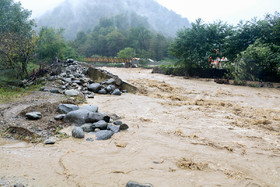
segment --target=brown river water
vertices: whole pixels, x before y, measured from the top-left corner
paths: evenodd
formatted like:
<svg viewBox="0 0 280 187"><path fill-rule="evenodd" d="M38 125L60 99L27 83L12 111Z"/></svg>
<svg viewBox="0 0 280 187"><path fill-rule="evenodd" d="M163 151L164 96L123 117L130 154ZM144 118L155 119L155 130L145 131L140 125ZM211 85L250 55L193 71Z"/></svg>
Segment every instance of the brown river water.
<svg viewBox="0 0 280 187"><path fill-rule="evenodd" d="M6 181L6 185L20 183L30 186L103 186L109 187L124 186L130 180L142 183L151 183L154 187L185 186L280 186L280 89L272 88L257 88L215 84L213 80L201 79L187 79L157 74L152 74L150 70L136 69L104 68L139 88L139 94L124 94L120 97L104 95L97 95L94 99L88 100L88 104L97 104L100 111L114 113L122 117L122 121L130 126L129 130L114 135L110 140L89 142L70 138L58 142L54 145L32 144L16 141L0 139L0 187L1 181ZM70 132L71 128L64 131Z"/></svg>

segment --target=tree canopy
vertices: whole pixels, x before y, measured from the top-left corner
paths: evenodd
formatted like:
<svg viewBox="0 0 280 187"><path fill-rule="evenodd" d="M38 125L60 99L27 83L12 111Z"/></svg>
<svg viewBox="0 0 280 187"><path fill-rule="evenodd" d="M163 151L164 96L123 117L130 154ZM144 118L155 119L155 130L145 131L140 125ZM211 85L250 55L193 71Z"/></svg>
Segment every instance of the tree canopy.
<svg viewBox="0 0 280 187"><path fill-rule="evenodd" d="M34 20L30 20L31 12L22 8L20 3L14 3L13 0L2 0L0 3L0 63L1 61L0 69L11 69L17 71L17 77L23 77L27 75L27 66L33 55L34 50L36 43L37 38L32 29L35 24Z"/></svg>
<svg viewBox="0 0 280 187"><path fill-rule="evenodd" d="M176 38L169 48L169 53L179 59L178 65L183 66L188 71L192 68L209 69L209 57L217 58L218 57L226 57L229 61L227 67L234 66L234 68L229 68L231 77L239 81L248 80L257 80L262 81L266 80L271 81L280 80L280 60L279 46L280 48L279 36L280 14L276 12L274 15L267 14L264 19L257 20L256 18L251 20L252 21L241 22L235 27L222 22L221 21L207 24L200 19L193 23L191 28L186 28L179 31Z"/></svg>

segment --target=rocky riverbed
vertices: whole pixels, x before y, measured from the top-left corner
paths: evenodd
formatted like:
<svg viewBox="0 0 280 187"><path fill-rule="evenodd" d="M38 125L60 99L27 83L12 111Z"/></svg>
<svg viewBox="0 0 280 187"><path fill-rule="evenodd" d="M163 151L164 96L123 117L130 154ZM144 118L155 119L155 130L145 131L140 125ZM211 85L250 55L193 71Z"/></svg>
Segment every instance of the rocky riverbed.
<svg viewBox="0 0 280 187"><path fill-rule="evenodd" d="M98 95L93 99L88 99L86 104L79 105L79 108L88 105L96 105L104 113L114 113L121 117L121 121L128 124L129 129L115 134L109 139L100 141L96 140L95 134L86 133L83 139L71 138L63 139L53 145L37 144L30 144L25 142L0 139L1 168L0 173L0 183L13 184L20 183L30 186L126 186L129 181L136 181L142 184L157 186L279 186L280 176L280 125L280 90L276 88L255 88L216 84L213 80L201 79L187 79L156 74L151 74L151 70L133 69L123 69L105 68L110 72L117 75L123 80L132 84L138 88L139 94L126 93L120 96L108 95ZM70 135L74 127L64 127L62 132ZM18 112L14 109L3 115L11 115ZM112 125L117 126L118 120L114 120ZM92 123L88 129L95 131ZM61 102L52 105L57 108ZM40 91L40 96L48 93ZM52 116L56 116L55 112Z"/></svg>

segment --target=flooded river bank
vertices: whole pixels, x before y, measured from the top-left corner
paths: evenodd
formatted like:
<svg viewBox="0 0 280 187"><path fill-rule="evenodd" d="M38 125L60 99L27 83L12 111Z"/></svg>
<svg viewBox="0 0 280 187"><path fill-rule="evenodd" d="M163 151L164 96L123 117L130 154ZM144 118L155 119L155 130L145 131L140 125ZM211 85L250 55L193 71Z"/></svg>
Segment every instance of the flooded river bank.
<svg viewBox="0 0 280 187"><path fill-rule="evenodd" d="M89 142L70 138L58 142L54 145L30 144L22 142L0 139L0 183L5 182L7 186L11 184L20 183L30 186L123 186L130 180L142 183L150 183L157 186L280 186L280 90L272 88L256 88L217 84L210 80L185 79L181 77L173 77L157 74L151 74L151 70L112 68L104 68L140 89L138 94L124 94L119 97L107 95L98 95L93 99L88 100L88 104L97 104L102 112L112 112L122 117L122 121L129 125L129 130L114 135L110 140Z"/></svg>

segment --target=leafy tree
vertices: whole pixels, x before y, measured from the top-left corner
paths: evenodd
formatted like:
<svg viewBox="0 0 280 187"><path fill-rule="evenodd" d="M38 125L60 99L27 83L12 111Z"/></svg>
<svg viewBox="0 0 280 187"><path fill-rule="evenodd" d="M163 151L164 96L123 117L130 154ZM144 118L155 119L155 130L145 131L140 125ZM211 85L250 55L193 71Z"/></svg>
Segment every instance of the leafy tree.
<svg viewBox="0 0 280 187"><path fill-rule="evenodd" d="M45 63L51 63L59 59L64 60L67 58L72 58L76 56L74 49L73 49L69 46L65 40L62 35L63 33L63 29L56 30L53 28L42 27L39 33L39 36L37 48L37 58Z"/></svg>
<svg viewBox="0 0 280 187"><path fill-rule="evenodd" d="M132 47L136 49L145 50L147 51L149 48L150 41L151 37L151 33L147 28L140 26L142 27L139 27L131 28L129 32L129 40L132 44Z"/></svg>
<svg viewBox="0 0 280 187"><path fill-rule="evenodd" d="M156 60L161 60L165 57L167 56L168 47L169 47L168 39L161 34L158 33L158 34L153 35L153 36L150 42L149 53L150 51L150 57Z"/></svg>
<svg viewBox="0 0 280 187"><path fill-rule="evenodd" d="M118 52L117 56L120 58L131 58L135 56L134 51L134 49L129 47L126 48Z"/></svg>
<svg viewBox="0 0 280 187"><path fill-rule="evenodd" d="M261 43L258 39L254 44L250 45L246 50L240 53L235 61L235 72L234 70L235 80L238 82L242 82L246 80L258 81L262 81L266 80L271 81L275 81L278 73L279 76L280 70L279 72L280 62L280 47L278 46L266 44Z"/></svg>
<svg viewBox="0 0 280 187"><path fill-rule="evenodd" d="M126 40L125 36L121 33L117 31L114 31L110 33L106 36L107 46L107 52L106 56L116 56L119 51L125 47Z"/></svg>
<svg viewBox="0 0 280 187"><path fill-rule="evenodd" d="M13 0L2 0L0 3L0 55L1 69L12 69L17 72L17 76L22 78L27 75L27 66L33 56L33 53L37 38L32 30L32 27L35 26L34 20L29 19L31 12L22 8L20 3L14 3Z"/></svg>
<svg viewBox="0 0 280 187"><path fill-rule="evenodd" d="M192 28L186 28L179 31L175 40L171 45L169 52L172 55L180 59L181 64L186 67L187 71L190 68L202 68L206 69L209 68L209 64L208 60L211 55L213 55L213 50L222 52L223 48L226 44L226 39L232 33L232 28L225 23L219 22L211 24L207 24L203 23L201 19L197 19L196 23L192 23Z"/></svg>

